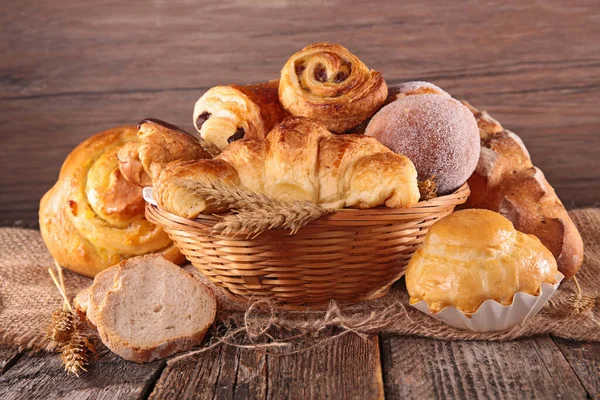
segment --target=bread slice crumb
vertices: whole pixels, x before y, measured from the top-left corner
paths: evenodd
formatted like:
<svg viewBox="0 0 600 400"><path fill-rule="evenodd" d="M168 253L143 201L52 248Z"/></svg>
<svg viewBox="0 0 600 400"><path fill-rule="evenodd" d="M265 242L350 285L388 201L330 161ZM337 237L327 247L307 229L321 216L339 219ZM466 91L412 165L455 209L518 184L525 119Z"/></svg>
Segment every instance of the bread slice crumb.
<svg viewBox="0 0 600 400"><path fill-rule="evenodd" d="M158 255L148 255L127 260L97 275L91 287L79 293L74 301L77 309L87 313L88 320L97 327L101 339L106 346L124 359L140 363L167 357L178 352L187 350L201 342L216 316L217 302L212 291L191 274Z"/></svg>

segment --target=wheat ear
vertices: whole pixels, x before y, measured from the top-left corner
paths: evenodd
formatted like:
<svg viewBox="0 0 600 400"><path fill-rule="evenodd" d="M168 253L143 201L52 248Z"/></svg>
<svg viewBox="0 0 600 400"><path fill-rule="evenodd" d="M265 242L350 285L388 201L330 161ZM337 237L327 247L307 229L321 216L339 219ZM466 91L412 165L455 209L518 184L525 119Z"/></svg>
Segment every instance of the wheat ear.
<svg viewBox="0 0 600 400"><path fill-rule="evenodd" d="M231 214L227 215L219 222L213 226L212 233L230 234L245 233L249 236L256 236L268 229L288 229L292 235L309 222L328 214L335 213L335 209L322 207L312 202L306 201L293 201L289 202L277 200L263 194L245 189L238 186L227 185L220 181L214 182L188 182L180 181L182 185L199 197L203 197L207 203L219 208L232 210Z"/></svg>
<svg viewBox="0 0 600 400"><path fill-rule="evenodd" d="M86 368L89 362L88 351L95 352L95 348L86 335L79 331L78 326L80 322L78 317L73 310L67 294L62 268L55 259L56 273L49 267L48 271L63 300L63 304L61 309L56 309L53 313L50 325L48 329L48 335L59 347L61 354L61 360L66 371L77 376L83 371L87 371Z"/></svg>
<svg viewBox="0 0 600 400"><path fill-rule="evenodd" d="M89 361L87 353L88 345L87 338L79 332L75 330L71 336L70 340L61 347L61 358L65 371L75 375L78 377L82 370L86 372Z"/></svg>
<svg viewBox="0 0 600 400"><path fill-rule="evenodd" d="M437 185L435 181L435 176L431 176L430 178L418 182L418 187L420 194L420 200L425 201L430 200L437 197Z"/></svg>
<svg viewBox="0 0 600 400"><path fill-rule="evenodd" d="M225 235L241 233L246 233L250 236L256 236L268 229L283 229L290 230L290 234L295 234L301 228L310 222L325 215L335 212L335 210L324 208L310 202L295 202L291 203L285 203L266 208L260 209L235 210L232 214L227 215L219 222L212 227L212 232L225 234Z"/></svg>

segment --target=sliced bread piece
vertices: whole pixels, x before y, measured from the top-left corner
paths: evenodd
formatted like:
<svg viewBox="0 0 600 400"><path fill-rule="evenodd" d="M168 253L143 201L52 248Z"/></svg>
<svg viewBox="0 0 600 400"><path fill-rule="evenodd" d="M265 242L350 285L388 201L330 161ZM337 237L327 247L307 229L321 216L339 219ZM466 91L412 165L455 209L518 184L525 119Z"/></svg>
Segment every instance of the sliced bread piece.
<svg viewBox="0 0 600 400"><path fill-rule="evenodd" d="M119 269L119 265L116 265L108 269L107 269L96 275L94 279L93 284L89 287L84 289L77 294L73 300L73 305L76 311L81 318L85 318L91 325L95 326L96 315L104 300L108 291L113 288L115 277Z"/></svg>
<svg viewBox="0 0 600 400"><path fill-rule="evenodd" d="M97 315L102 306L106 296L109 290L113 289L118 271L120 266L123 262L122 262L97 274L91 287L90 286L89 300L87 304L87 319L92 325L97 326L96 319L97 319ZM83 304L85 301L85 293L81 298Z"/></svg>
<svg viewBox="0 0 600 400"><path fill-rule="evenodd" d="M92 289L91 303L102 303L97 309L95 320L102 342L111 350L125 359L140 363L166 357L178 352L187 350L201 342L206 332L213 322L216 315L216 300L211 290L189 273L158 255L148 255L134 258L119 264L118 271L114 276L114 284L106 293L103 301L99 298L103 285L97 285L95 293Z"/></svg>
<svg viewBox="0 0 600 400"><path fill-rule="evenodd" d="M87 311L89 308L91 292L91 287L87 287L78 293L73 300L73 305L76 312L80 317L81 319L85 319L87 316Z"/></svg>

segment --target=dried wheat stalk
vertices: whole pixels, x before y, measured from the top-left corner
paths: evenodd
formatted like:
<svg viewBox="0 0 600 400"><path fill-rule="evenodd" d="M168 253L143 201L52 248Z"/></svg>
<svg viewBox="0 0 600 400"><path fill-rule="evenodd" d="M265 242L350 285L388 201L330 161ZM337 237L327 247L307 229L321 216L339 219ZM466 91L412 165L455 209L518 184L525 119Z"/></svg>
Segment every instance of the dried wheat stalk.
<svg viewBox="0 0 600 400"><path fill-rule="evenodd" d="M301 228L310 222L325 215L335 212L335 210L324 208L310 202L295 202L291 203L282 203L276 206L260 209L235 210L232 214L227 215L219 222L213 226L212 231L216 233L221 233L226 235L244 232L251 236L256 236L268 229L283 229L290 230L290 234L294 234Z"/></svg>
<svg viewBox="0 0 600 400"><path fill-rule="evenodd" d="M50 326L48 330L48 335L52 341L60 344L68 342L74 331L76 323L76 315L72 311L63 309L56 309L53 313Z"/></svg>
<svg viewBox="0 0 600 400"><path fill-rule="evenodd" d="M60 357L66 372L71 373L78 377L82 370L83 371L87 372L87 367L89 363L88 354L87 354L89 342L86 336L75 330L71 336L70 340L61 347L61 355Z"/></svg>
<svg viewBox="0 0 600 400"><path fill-rule="evenodd" d="M67 295L62 269L55 260L55 264L58 272L58 277L50 267L48 271L61 295L63 299L63 304L61 309L56 309L53 313L50 326L47 333L50 339L56 343L61 353L61 359L66 371L79 377L80 371L87 371L86 368L89 362L88 351L95 353L95 348L86 335L80 331L79 326L80 322L79 318L74 312Z"/></svg>
<svg viewBox="0 0 600 400"><path fill-rule="evenodd" d="M437 197L437 185L435 181L435 175L425 180L418 182L418 186L420 194L420 200L425 201L430 200Z"/></svg>
<svg viewBox="0 0 600 400"><path fill-rule="evenodd" d="M287 202L277 200L265 195L236 186L229 186L220 181L214 182L196 182L192 183L183 181L179 183L195 193L195 195L205 198L207 202L216 205L220 208L232 210L232 214L225 216L222 221L213 226L212 231L228 235L243 232L251 236L256 236L268 229L288 229L293 234L308 223L322 216L335 212L335 209L325 208L308 201L299 201Z"/></svg>

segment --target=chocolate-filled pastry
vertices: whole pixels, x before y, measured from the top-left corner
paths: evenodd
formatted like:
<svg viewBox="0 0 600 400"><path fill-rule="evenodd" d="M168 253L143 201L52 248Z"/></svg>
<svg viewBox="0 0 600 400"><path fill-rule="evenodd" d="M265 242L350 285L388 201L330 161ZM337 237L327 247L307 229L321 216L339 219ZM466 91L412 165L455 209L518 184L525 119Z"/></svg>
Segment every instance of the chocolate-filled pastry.
<svg viewBox="0 0 600 400"><path fill-rule="evenodd" d="M264 138L273 127L289 115L281 106L278 96L279 80L273 80L268 82L243 86L236 85L220 86L215 86L202 95L195 105L193 119L194 124L203 139L223 149L231 142L244 138Z"/></svg>
<svg viewBox="0 0 600 400"><path fill-rule="evenodd" d="M127 180L139 186L152 186L152 181L158 172L171 162L211 158L219 153L219 149L209 143L195 137L174 125L157 119L144 119L137 126L137 136L138 140L127 143L117 153L120 171Z"/></svg>
<svg viewBox="0 0 600 400"><path fill-rule="evenodd" d="M244 139L233 143L214 159L170 164L159 175L154 184L154 198L160 206L170 212L186 218L195 218L201 213L226 211L207 201L193 189L200 183L220 181L233 186L240 186L269 196L282 201L307 200L330 208L370 208L382 205L395 208L410 207L420 200L415 167L407 157L394 153L375 139L362 135L334 135L318 122L303 117L289 117L271 132L266 139Z"/></svg>
<svg viewBox="0 0 600 400"><path fill-rule="evenodd" d="M281 71L279 90L279 98L284 108L294 115L307 117L319 121L333 133L344 133L361 124L377 111L383 104L387 96L387 86L381 73L371 70L347 49L338 44L318 43L306 47L291 57Z"/></svg>
<svg viewBox="0 0 600 400"><path fill-rule="evenodd" d="M99 133L84 141L71 152L64 162L57 182L42 198L39 211L40 230L45 243L54 259L64 267L83 275L91 277L124 259L151 253L161 253L168 259L175 262L183 262L184 258L161 227L155 225L145 219L145 205L141 188L127 181L120 172L116 155L123 145L137 140L136 127L121 127Z"/></svg>

